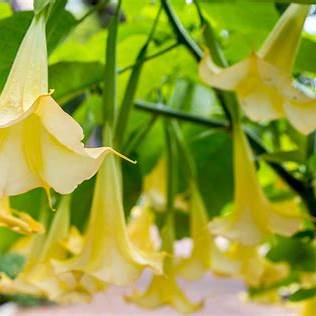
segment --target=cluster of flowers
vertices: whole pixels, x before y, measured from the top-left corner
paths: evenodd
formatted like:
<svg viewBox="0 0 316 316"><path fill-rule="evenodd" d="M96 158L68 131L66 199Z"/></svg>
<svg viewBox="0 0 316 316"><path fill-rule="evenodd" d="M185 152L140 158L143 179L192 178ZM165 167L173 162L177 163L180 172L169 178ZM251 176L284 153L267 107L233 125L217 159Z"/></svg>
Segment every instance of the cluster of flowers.
<svg viewBox="0 0 316 316"><path fill-rule="evenodd" d="M193 246L189 257L179 260L173 255L174 237L168 229L162 232L162 246L160 250L151 234L154 221L152 210L158 195L159 204L164 205L164 188L161 182L165 170L163 159L148 177L143 193L144 203L134 209L135 216L127 226L125 221L122 198L122 185L120 165L117 159L118 153L109 147L95 148L85 148L82 142L83 136L82 129L54 100L48 89L47 53L45 33L46 17L36 14L21 44L0 98L0 196L1 200L0 225L27 235L11 248L15 251L21 251L26 257L26 263L21 273L14 280L1 273L0 292L7 294L21 293L43 297L61 303L89 301L94 293L103 291L110 285L127 285L133 283L147 267L155 273L147 291L130 295L127 300L145 307L154 307L168 303L181 312L192 312L201 307L201 303L191 303L178 286L176 278L198 279L210 271L220 275L239 276L249 284L255 286L277 281L289 273L286 264L272 264L265 259L261 250L266 238L274 234L290 236L303 227L306 217L300 209L297 199L273 205L266 197L258 180L252 152L238 118L234 118L233 127L234 161L234 206L223 215L210 221L195 179L190 180L190 203L184 205L190 212L190 230ZM257 121L286 117L293 126L303 133L308 133L316 128L316 100L305 95L294 86L291 74L302 29L309 7L302 5L291 5L283 15L259 51L240 63L224 69L215 65L210 54L206 54L200 65L200 76L213 87L235 91L242 107L248 117ZM37 187L43 187L48 195L51 188L64 195L48 231L44 233L44 227L27 214L10 209L9 198ZM98 171L91 210L86 230L83 235L74 227L70 226L69 211L70 193L83 181L92 177ZM217 244L217 236L224 237L227 242L225 249ZM306 316L315 302L309 301L306 306Z"/></svg>

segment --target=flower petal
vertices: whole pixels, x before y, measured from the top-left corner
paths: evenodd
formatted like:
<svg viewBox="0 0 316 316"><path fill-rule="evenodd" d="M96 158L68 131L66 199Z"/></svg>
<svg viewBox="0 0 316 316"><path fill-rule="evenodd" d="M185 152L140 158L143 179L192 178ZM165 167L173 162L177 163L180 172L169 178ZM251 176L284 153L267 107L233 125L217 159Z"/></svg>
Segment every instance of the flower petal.
<svg viewBox="0 0 316 316"><path fill-rule="evenodd" d="M147 290L143 293L136 292L131 295L126 297L127 301L137 304L142 307L147 308L156 308L165 305L170 305L175 308L178 312L183 313L192 313L198 310L202 307L203 303L201 302L193 303L189 301L189 300L177 284L173 276L168 277L164 276L154 276Z"/></svg>
<svg viewBox="0 0 316 316"><path fill-rule="evenodd" d="M209 53L205 53L199 65L199 74L202 79L208 84L214 87L225 90L234 90L240 83L240 82L246 78L252 66L251 58L242 61L230 67L226 68L220 68L216 66L211 57Z"/></svg>
<svg viewBox="0 0 316 316"><path fill-rule="evenodd" d="M46 39L45 30L45 17L43 16L39 18L34 18L20 46L5 85L0 96L0 127L7 126L21 119L29 110L39 96L48 92L47 59Z"/></svg>
<svg viewBox="0 0 316 316"><path fill-rule="evenodd" d="M311 99L304 96L304 98L300 93L300 97L296 93L297 97L292 97L286 100L284 106L284 110L288 119L293 126L299 131L304 134L308 134L316 129L316 99Z"/></svg>

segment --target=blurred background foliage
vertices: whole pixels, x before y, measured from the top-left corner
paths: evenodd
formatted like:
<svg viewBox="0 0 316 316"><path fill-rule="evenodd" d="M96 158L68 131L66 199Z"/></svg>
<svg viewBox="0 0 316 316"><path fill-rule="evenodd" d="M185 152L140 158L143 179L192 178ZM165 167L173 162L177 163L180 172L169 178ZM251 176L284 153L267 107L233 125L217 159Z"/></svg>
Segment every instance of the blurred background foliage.
<svg viewBox="0 0 316 316"><path fill-rule="evenodd" d="M163 126L160 117L180 114L179 119L197 166L199 185L210 217L220 214L232 200L233 192L232 148L231 136L224 127L211 128L207 125L209 120L225 122L225 116L213 90L201 82L198 77L196 56L180 41L163 10L152 40L149 45L144 63L137 86L135 102L122 152L138 162L136 166L123 162L124 196L126 216L139 198L142 190L144 177L150 173L164 152ZM100 145L98 126L102 116L102 90L104 72L105 42L109 18L113 13L113 7L109 1L87 0L56 0L56 4L48 22L47 34L49 59L49 84L57 101L83 126L86 144ZM259 47L287 5L268 1L222 1L200 0L199 4L204 15L211 23L227 60L231 64L241 60ZM245 126L265 147L269 153L257 154L260 179L269 198L273 200L282 200L293 194L272 171L268 163L280 164L287 172L306 183L313 183L316 173L316 159L314 135L307 138L295 131L284 121L262 125L255 125L245 119ZM160 5L159 0L127 0L122 2L118 44L118 91L119 103L123 99L128 80L139 53L146 41ZM0 88L2 88L20 42L32 17L32 11L14 11L19 5L0 2ZM267 257L273 261L288 261L293 269L293 277L297 270L316 271L316 252L313 243L313 228L305 233L291 238L275 238ZM314 93L315 86L316 19L312 11L307 23L295 67L295 76L301 87ZM204 46L201 25L196 7L192 1L171 0L170 4L186 30L202 51ZM94 178L80 185L74 193L71 205L72 222L82 230L87 218L92 197ZM35 190L12 199L13 207L28 212L36 217L40 211L41 190ZM188 235L188 214L179 210L177 224L178 239ZM0 249L4 252L18 236L14 233L0 229ZM179 193L184 194L187 186L179 158ZM6 271L8 259L0 261L0 270ZM296 257L292 254L300 250Z"/></svg>

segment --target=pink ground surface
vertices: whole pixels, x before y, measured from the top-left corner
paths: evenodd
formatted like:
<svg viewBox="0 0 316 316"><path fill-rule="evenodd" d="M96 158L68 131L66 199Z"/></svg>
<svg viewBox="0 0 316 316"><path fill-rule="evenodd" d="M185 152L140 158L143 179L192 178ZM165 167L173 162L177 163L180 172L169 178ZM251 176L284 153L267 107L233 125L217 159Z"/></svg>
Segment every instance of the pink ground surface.
<svg viewBox="0 0 316 316"><path fill-rule="evenodd" d="M242 301L241 296L243 289L242 283L236 280L217 278L208 276L199 281L193 282L180 282L181 286L192 300L197 300L205 298L205 308L193 315L235 316L294 316L298 315L298 310L294 308L287 308L280 306L274 306L260 305ZM70 316L119 315L180 315L169 307L165 307L154 310L147 310L141 309L134 305L125 302L122 296L130 293L130 289L113 287L103 294L96 295L93 302L89 304L80 304L69 306L55 306L26 309L20 309L16 316ZM145 275L139 282L139 287L143 289L148 280L148 275Z"/></svg>

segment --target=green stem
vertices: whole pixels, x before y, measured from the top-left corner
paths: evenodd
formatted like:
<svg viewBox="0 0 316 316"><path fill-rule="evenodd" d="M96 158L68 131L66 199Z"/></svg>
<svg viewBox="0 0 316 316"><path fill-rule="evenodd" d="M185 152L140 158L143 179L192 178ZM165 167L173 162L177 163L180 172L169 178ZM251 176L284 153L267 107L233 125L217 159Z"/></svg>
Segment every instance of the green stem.
<svg viewBox="0 0 316 316"><path fill-rule="evenodd" d="M177 183L177 167L176 163L177 159L177 148L174 137L169 120L165 120L164 125L166 145L167 161L166 175L167 183L167 189L165 223L163 229L163 242L162 249L166 251L170 254L173 254L173 245L175 238L174 228L175 223L174 212L174 201L176 193ZM172 262L171 260L166 260L165 265L165 269L171 268Z"/></svg>
<svg viewBox="0 0 316 316"><path fill-rule="evenodd" d="M162 115L167 117L194 123L215 129L224 130L229 130L229 125L226 121L222 120L208 119L187 113L182 112L172 109L167 106L163 104L159 104L143 101L136 100L134 105L136 109L151 113L154 113L158 115Z"/></svg>
<svg viewBox="0 0 316 316"><path fill-rule="evenodd" d="M108 29L108 33L106 49L106 59L104 79L103 98L103 125L108 124L112 128L114 127L114 123L117 109L116 92L116 80L117 72L116 65L117 37L119 21L119 16L121 1L119 0L116 9L115 15L113 16Z"/></svg>
<svg viewBox="0 0 316 316"><path fill-rule="evenodd" d="M179 43L175 43L155 53L144 58L141 62L146 62L150 60L154 59L170 51L179 46ZM139 61L136 61L136 63L127 66L119 70L119 74L121 74L131 69L132 69L139 64Z"/></svg>
<svg viewBox="0 0 316 316"><path fill-rule="evenodd" d="M160 17L161 11L161 6L158 11L155 19L152 26L151 30L145 43L141 49L137 57L136 62L131 74L126 88L121 106L119 111L117 120L115 128L114 139L114 143L117 148L121 148L125 135L129 119L133 106L133 104L141 72L142 71L148 47L152 39L154 34Z"/></svg>
<svg viewBox="0 0 316 316"><path fill-rule="evenodd" d="M185 169L188 175L188 178L193 180L196 181L197 176L197 172L194 160L191 154L186 142L178 121L174 120L171 123L171 127L173 128L174 134L178 145L184 161Z"/></svg>
<svg viewBox="0 0 316 316"><path fill-rule="evenodd" d="M187 48L192 54L197 61L198 61L202 58L203 54L202 50L200 48L192 39L189 34L183 26L170 5L168 0L161 0L161 3L164 10L173 29L175 34L176 34L179 44L180 43L187 47Z"/></svg>
<svg viewBox="0 0 316 316"><path fill-rule="evenodd" d="M110 1L108 0L104 0L99 2L95 5L89 10L79 19L78 18L77 24L79 24L86 20L86 18L87 18L95 12L96 12L103 9L108 5Z"/></svg>

